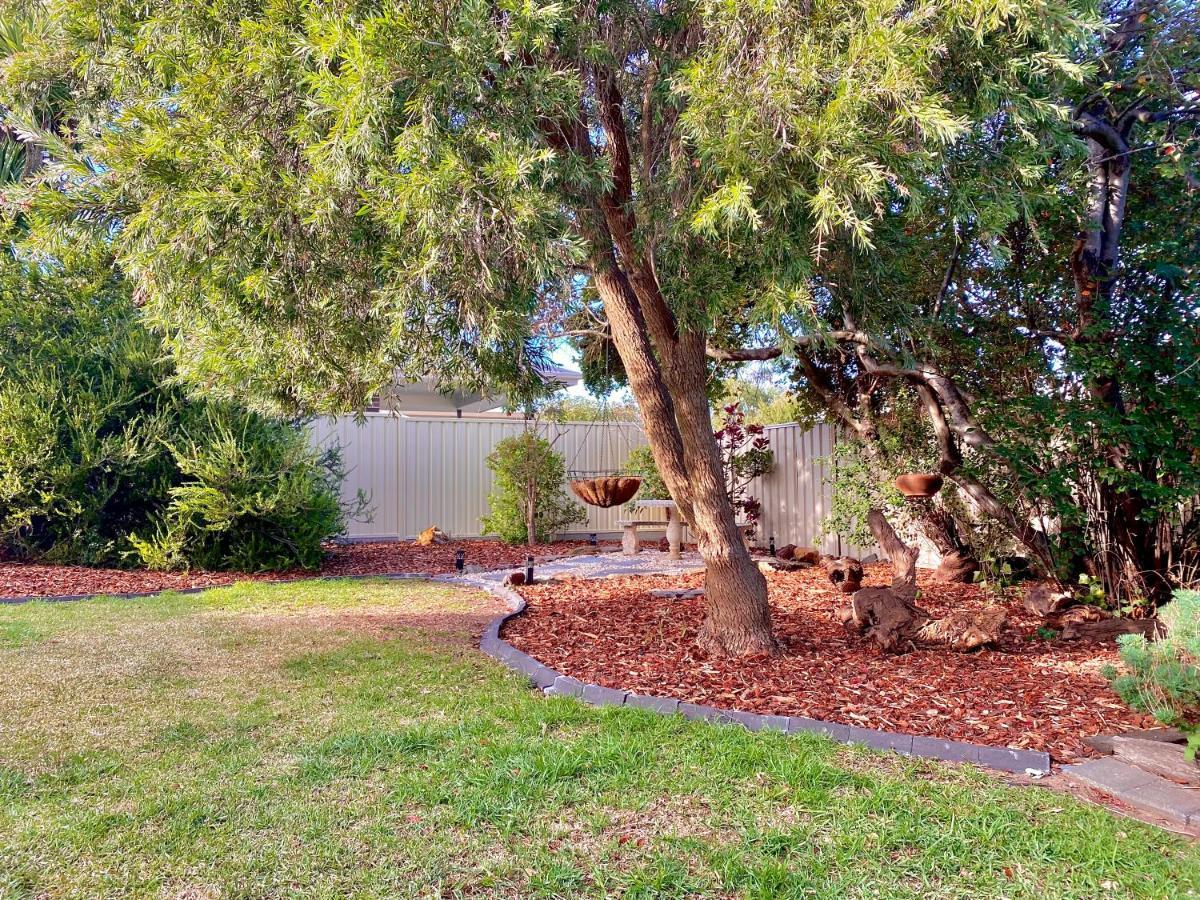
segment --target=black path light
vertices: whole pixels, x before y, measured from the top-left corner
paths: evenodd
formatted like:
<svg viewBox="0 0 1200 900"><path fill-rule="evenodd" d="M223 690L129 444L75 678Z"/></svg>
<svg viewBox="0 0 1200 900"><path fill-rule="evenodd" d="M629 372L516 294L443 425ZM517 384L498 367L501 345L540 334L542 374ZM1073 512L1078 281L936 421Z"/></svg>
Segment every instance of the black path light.
<svg viewBox="0 0 1200 900"><path fill-rule="evenodd" d="M771 556L776 556L776 546L775 539L772 534L769 539L769 552Z"/></svg>
<svg viewBox="0 0 1200 900"><path fill-rule="evenodd" d="M534 557L531 555L527 555L525 563L525 584L529 585L533 583L534 579Z"/></svg>
<svg viewBox="0 0 1200 900"><path fill-rule="evenodd" d="M592 546L598 546L598 538L597 533L589 533L589 544Z"/></svg>
<svg viewBox="0 0 1200 900"><path fill-rule="evenodd" d="M455 565L456 571L460 574L464 572L465 564L465 550L460 548L455 551Z"/></svg>

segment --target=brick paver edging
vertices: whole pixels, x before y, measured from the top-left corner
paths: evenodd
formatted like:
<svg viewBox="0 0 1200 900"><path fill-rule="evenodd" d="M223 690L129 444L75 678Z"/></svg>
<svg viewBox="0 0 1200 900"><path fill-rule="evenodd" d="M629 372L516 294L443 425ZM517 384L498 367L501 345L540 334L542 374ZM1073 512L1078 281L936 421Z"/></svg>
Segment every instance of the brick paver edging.
<svg viewBox="0 0 1200 900"><path fill-rule="evenodd" d="M668 715L677 713L687 718L722 724L737 724L752 731L769 730L787 734L806 733L822 734L839 743L863 744L874 749L952 762L970 763L1008 772L1045 774L1052 770L1048 752L996 747L864 728L820 721L806 717L760 714L684 702L671 698L641 695L581 681L558 673L500 638L500 629L506 621L525 612L526 603L517 592L506 586L488 583L485 588L509 604L510 611L494 619L488 626L480 640L480 650L525 676L546 694L573 697L595 706L628 706Z"/></svg>

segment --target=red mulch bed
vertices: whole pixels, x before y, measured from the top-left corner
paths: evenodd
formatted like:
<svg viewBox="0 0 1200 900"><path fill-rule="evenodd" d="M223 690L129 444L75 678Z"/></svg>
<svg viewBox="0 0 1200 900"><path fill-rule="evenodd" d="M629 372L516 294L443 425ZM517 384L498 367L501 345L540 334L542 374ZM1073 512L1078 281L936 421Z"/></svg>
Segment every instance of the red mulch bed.
<svg viewBox="0 0 1200 900"><path fill-rule="evenodd" d="M1082 737L1152 724L1120 703L1100 673L1105 664L1116 660L1116 645L1044 640L1036 634L1039 621L1024 611L1015 595L1001 600L1008 613L1008 627L997 649L964 654L940 650L920 650L888 657L872 641L847 632L834 618L834 607L845 598L833 590L820 569L768 575L776 632L785 650L781 657L732 660L708 657L696 648L695 637L703 616L704 599L662 599L649 596L649 589L702 587L703 576L621 577L590 581L565 579L520 590L529 604L526 614L507 623L504 638L559 672L601 685L729 708L784 715L802 715L828 721L984 744L1047 750L1057 762L1088 754ZM922 572L918 604L935 615L991 602L980 586L940 584ZM867 566L867 585L888 585L893 574L889 564Z"/></svg>
<svg viewBox="0 0 1200 900"><path fill-rule="evenodd" d="M282 572L252 573L198 571L160 572L137 569L117 569L16 562L0 562L0 598L39 596L49 597L104 593L138 593L226 585L241 581L265 581L290 580L308 577L407 573L446 574L454 571L456 549L466 550L466 564L493 568L521 567L530 550L523 546L508 546L497 541L464 540L438 546L422 547L409 542L385 542L330 545L328 556L319 571L293 570ZM577 547L586 546L585 542L557 542L536 547L533 552L538 561L565 555Z"/></svg>

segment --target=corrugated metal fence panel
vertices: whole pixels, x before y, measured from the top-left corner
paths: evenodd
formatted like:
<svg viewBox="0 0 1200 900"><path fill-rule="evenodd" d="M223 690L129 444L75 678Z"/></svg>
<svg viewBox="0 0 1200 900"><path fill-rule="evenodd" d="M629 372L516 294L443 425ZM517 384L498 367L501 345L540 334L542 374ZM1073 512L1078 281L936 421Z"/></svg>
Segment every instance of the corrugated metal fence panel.
<svg viewBox="0 0 1200 900"><path fill-rule="evenodd" d="M485 513L494 478L484 462L499 440L522 433L525 423L507 420L422 418L377 414L357 423L353 417L319 420L311 426L314 442L340 442L348 475L342 491L350 499L361 489L371 499L372 520L350 522L348 533L351 538L411 538L433 523L457 537L480 537L480 519ZM751 484L751 493L762 501L762 525L757 539L764 547L772 534L777 542L820 547L826 553L863 553L831 535L817 545L822 519L829 513L832 491L828 475L835 434L827 425L808 430L794 424L766 428L776 462L772 472ZM569 471L619 471L633 448L647 443L643 431L633 423L540 423L539 428L563 456ZM572 527L570 534L617 533L623 510L587 507L588 522Z"/></svg>
<svg viewBox="0 0 1200 900"><path fill-rule="evenodd" d="M815 546L827 553L839 553L839 542L836 536L827 537L824 541L817 541L822 521L829 511L831 496L831 487L828 480L829 460L833 450L834 432L829 426L820 425L808 431L796 425L769 426L765 431L776 460L771 473L753 481L748 492L762 503L761 525L755 543L765 546L772 535L779 546L790 543L802 546Z"/></svg>
<svg viewBox="0 0 1200 900"><path fill-rule="evenodd" d="M370 498L371 520L350 522L347 536L357 539L411 538L434 523L450 534L463 537L480 537L480 518L488 511L487 498L494 484L485 459L502 439L520 434L526 426L521 421L405 417L372 413L359 423L352 416L318 420L309 427L315 444L340 443L347 474L342 495L350 501L360 489ZM630 423L543 423L538 427L563 456L568 469L592 471L617 471L623 468L630 450L647 442L640 428ZM602 509L587 506L588 520L571 528L571 534L619 533L620 508Z"/></svg>

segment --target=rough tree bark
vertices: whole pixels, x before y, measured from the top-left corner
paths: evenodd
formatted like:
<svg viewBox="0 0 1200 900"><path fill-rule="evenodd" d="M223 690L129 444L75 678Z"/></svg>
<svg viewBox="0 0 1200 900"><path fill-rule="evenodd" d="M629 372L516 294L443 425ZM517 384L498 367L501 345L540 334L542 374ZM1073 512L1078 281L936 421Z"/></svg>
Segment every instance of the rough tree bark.
<svg viewBox="0 0 1200 900"><path fill-rule="evenodd" d="M705 563L707 615L698 639L703 649L721 655L775 654L780 650L772 632L765 580L738 534L733 507L725 491L716 440L712 432L706 393L705 333L680 325L663 295L654 266L654 234L638 228L633 163L624 106L615 71L589 63L579 70L583 83L594 85L594 103L582 103L572 118L538 123L545 141L556 151L591 161L603 154L611 168L612 181L600 190L581 189L576 205L578 227L589 248L587 267L603 304L612 341L627 374L629 387L642 413L643 423L655 464L680 511L696 533L699 551ZM650 133L652 116L643 121L642 156L650 142L669 147L675 139L673 116L663 118L664 134ZM652 177L653 166L643 157L641 177Z"/></svg>
<svg viewBox="0 0 1200 900"><path fill-rule="evenodd" d="M915 584L916 579L915 568L919 553L918 549L905 544L879 509L871 509L868 514L868 525L876 541L893 565L895 582Z"/></svg>
<svg viewBox="0 0 1200 900"><path fill-rule="evenodd" d="M661 369L631 289L616 270L598 273L596 283L604 304L617 350L628 375L630 388L642 410L644 426L656 466L687 521L696 533L698 548L705 563L707 614L697 641L709 652L731 655L779 652L771 627L765 579L749 554L738 532L733 508L725 491L717 445L713 437L704 387L706 376L702 344L698 353L674 352L668 357L674 365L670 381Z"/></svg>
<svg viewBox="0 0 1200 900"><path fill-rule="evenodd" d="M612 186L597 196L580 199L580 227L590 246L589 268L606 313L613 342L627 374L629 385L643 415L643 424L657 468L680 510L696 534L699 551L705 563L707 615L697 641L704 650L721 655L777 654L780 650L772 631L765 578L749 554L736 526L735 512L725 490L718 448L712 429L707 394L706 333L679 325L660 289L650 250L638 241L630 148L626 131L623 103L614 74L598 68L594 73L597 93L596 117L606 139L603 149L612 167ZM544 132L551 145L588 157L595 156L591 130L581 109L577 120L545 125Z"/></svg>

